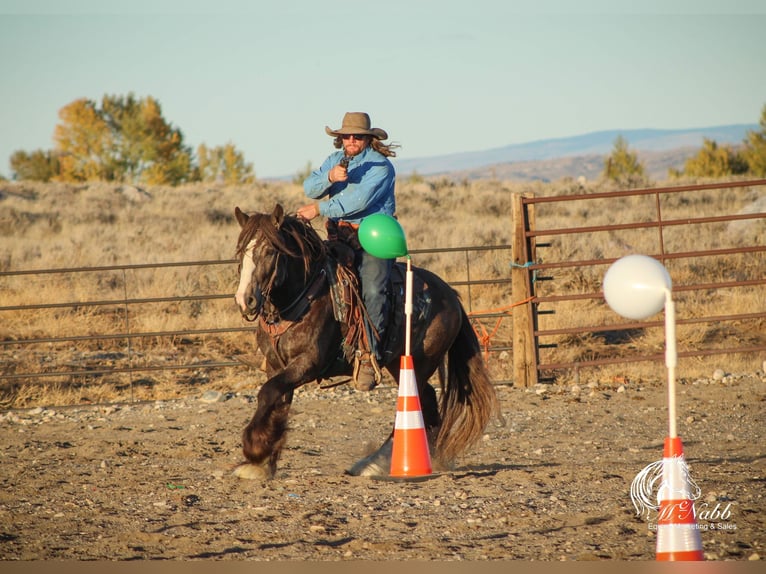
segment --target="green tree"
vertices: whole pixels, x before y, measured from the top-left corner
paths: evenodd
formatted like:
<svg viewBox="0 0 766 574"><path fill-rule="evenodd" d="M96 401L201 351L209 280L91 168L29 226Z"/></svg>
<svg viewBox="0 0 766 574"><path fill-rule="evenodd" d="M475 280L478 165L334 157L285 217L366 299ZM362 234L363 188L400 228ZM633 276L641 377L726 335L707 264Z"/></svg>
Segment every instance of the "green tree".
<svg viewBox="0 0 766 574"><path fill-rule="evenodd" d="M191 151L183 142L183 135L180 129L172 127L163 117L160 103L151 96L137 100L132 93L127 96L105 96L102 100L102 111L113 135L111 152L109 160L114 179L136 183L175 185L189 179L192 171Z"/></svg>
<svg viewBox="0 0 766 574"><path fill-rule="evenodd" d="M50 181L59 174L60 170L58 155L50 150L43 150L39 149L29 153L22 150L18 150L10 157L10 163L12 171L12 178L16 180L41 181L46 182Z"/></svg>
<svg viewBox="0 0 766 574"><path fill-rule="evenodd" d="M230 185L255 182L255 177L252 164L245 162L243 154L230 142L225 145L209 148L204 143L197 147L197 169L198 179L205 182L220 182Z"/></svg>
<svg viewBox="0 0 766 574"><path fill-rule="evenodd" d="M605 159L604 166L603 175L606 179L614 182L621 186L630 187L636 187L647 183L644 165L638 161L637 154L630 151L626 140L620 135L615 139L612 153Z"/></svg>
<svg viewBox="0 0 766 574"><path fill-rule="evenodd" d="M747 172L747 162L734 150L729 146L720 146L713 140L705 138L702 147L697 155L687 159L684 166L683 175L694 177L723 177L733 175L743 174Z"/></svg>
<svg viewBox="0 0 766 574"><path fill-rule="evenodd" d="M747 165L749 173L758 177L766 177L766 105L763 106L760 121L761 132L749 131L747 135L741 155Z"/></svg>

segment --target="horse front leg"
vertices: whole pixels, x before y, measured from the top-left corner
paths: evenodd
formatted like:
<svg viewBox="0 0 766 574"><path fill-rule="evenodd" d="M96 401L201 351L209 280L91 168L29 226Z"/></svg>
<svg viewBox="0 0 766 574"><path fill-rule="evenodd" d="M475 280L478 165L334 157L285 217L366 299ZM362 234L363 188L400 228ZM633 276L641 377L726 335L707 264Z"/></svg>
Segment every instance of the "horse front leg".
<svg viewBox="0 0 766 574"><path fill-rule="evenodd" d="M257 399L257 407L253 417L243 431L242 438L242 445L243 454L247 462L240 464L233 472L238 478L268 480L274 477L277 468L277 464L286 440L287 422L294 390L297 386L286 381L283 372L267 381L259 391Z"/></svg>

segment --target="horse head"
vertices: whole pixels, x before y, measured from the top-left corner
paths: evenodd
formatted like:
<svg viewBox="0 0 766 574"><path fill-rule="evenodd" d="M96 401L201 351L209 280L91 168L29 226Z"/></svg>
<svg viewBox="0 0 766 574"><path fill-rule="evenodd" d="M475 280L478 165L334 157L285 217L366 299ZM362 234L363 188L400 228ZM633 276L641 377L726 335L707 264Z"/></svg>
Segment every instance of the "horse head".
<svg viewBox="0 0 766 574"><path fill-rule="evenodd" d="M298 278L298 270L302 268L305 281L316 255L324 249L320 238L307 222L286 215L282 206L278 203L271 214L260 213L246 214L236 207L235 216L241 228L238 240L236 253L239 260L239 270L240 278L235 300L243 316L250 321L256 319L263 311L265 304L271 300L273 294L281 293L284 298L290 298L292 289L300 287L300 282L292 280ZM275 302L274 306L278 311L279 303Z"/></svg>

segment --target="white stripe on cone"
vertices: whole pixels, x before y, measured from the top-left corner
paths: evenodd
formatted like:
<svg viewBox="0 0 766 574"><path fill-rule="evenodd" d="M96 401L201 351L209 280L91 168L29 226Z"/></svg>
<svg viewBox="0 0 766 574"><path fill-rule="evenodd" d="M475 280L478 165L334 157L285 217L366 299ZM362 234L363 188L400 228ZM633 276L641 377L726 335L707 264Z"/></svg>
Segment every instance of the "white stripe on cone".
<svg viewBox="0 0 766 574"><path fill-rule="evenodd" d="M424 422L421 411L405 411L396 413L395 425L398 430L411 430L424 428Z"/></svg>
<svg viewBox="0 0 766 574"><path fill-rule="evenodd" d="M702 551L701 537L697 524L667 524L667 525L657 525L657 546L656 550L657 554L670 553Z"/></svg>

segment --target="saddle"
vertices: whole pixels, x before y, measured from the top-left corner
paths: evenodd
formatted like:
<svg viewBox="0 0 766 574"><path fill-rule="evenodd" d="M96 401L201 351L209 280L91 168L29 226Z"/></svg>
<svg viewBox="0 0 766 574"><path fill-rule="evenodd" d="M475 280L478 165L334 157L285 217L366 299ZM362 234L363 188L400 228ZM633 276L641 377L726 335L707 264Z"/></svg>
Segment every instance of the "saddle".
<svg viewBox="0 0 766 574"><path fill-rule="evenodd" d="M365 328L367 317L361 295L360 283L354 263L354 251L352 247L341 241L329 239L325 242L329 253L327 275L335 319L343 326L344 337L342 345L342 357L350 363L354 363L356 372L360 355L370 354L370 345L367 333L374 332L374 328ZM386 338L378 344L386 364L401 350L405 319L404 313L405 293L406 270L404 264L395 264L392 268L388 290L389 298ZM430 307L430 296L424 282L417 277L413 277L413 291L416 295L413 302L413 321L426 316ZM373 355L372 360L375 370L379 372L379 367Z"/></svg>

